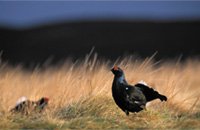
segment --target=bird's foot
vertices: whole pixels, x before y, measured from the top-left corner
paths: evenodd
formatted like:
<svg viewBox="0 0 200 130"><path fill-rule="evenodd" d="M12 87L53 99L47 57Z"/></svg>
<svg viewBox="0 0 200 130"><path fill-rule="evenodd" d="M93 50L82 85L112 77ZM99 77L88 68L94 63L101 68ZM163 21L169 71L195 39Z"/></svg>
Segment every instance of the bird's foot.
<svg viewBox="0 0 200 130"><path fill-rule="evenodd" d="M140 107L144 110L147 110L145 105L141 105Z"/></svg>

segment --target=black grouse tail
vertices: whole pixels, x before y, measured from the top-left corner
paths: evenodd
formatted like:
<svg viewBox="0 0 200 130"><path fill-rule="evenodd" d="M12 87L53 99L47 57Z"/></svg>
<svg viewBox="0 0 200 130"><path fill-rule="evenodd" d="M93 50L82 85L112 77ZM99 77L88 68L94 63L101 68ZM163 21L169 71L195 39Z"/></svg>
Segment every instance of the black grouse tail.
<svg viewBox="0 0 200 130"><path fill-rule="evenodd" d="M167 97L163 95L159 94L159 99L162 101L167 101Z"/></svg>
<svg viewBox="0 0 200 130"><path fill-rule="evenodd" d="M160 99L162 101L167 101L167 97L163 95L160 94L152 88L151 88L148 86L147 85L144 81L144 83L140 83L140 82L136 84L135 87L139 88L144 94L146 96L147 102L151 101L155 99Z"/></svg>

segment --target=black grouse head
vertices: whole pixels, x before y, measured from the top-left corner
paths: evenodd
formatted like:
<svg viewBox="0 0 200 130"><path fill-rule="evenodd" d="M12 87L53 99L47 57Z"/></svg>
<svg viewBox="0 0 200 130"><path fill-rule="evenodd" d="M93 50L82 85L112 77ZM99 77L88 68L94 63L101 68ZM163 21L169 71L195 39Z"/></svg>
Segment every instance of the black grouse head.
<svg viewBox="0 0 200 130"><path fill-rule="evenodd" d="M37 102L38 106L40 109L44 109L44 107L48 104L49 98L45 97L43 97L38 101Z"/></svg>
<svg viewBox="0 0 200 130"><path fill-rule="evenodd" d="M117 77L120 77L124 75L124 73L122 69L117 66L114 66L111 70L113 74Z"/></svg>

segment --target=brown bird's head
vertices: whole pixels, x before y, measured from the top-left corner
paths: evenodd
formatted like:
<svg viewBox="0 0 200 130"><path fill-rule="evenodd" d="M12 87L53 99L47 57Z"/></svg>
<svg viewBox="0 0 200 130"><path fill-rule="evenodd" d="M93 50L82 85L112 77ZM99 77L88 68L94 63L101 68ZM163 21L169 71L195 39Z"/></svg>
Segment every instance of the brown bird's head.
<svg viewBox="0 0 200 130"><path fill-rule="evenodd" d="M49 102L49 98L45 97L42 97L38 102L40 103L38 104L48 103Z"/></svg>
<svg viewBox="0 0 200 130"><path fill-rule="evenodd" d="M40 110L44 109L44 106L45 108L48 104L49 100L50 99L46 97L42 97L41 99L37 101L37 104L38 108L42 109Z"/></svg>

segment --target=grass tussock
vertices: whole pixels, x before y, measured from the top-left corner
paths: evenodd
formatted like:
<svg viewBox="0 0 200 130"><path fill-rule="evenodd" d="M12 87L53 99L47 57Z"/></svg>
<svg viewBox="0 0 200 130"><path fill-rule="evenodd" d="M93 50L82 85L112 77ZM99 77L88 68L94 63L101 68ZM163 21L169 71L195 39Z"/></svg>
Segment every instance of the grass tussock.
<svg viewBox="0 0 200 130"><path fill-rule="evenodd" d="M89 54L84 60L75 62L68 61L64 64L57 67L49 67L44 70L36 69L33 71L26 71L20 66L14 67L1 63L0 68L0 128L17 128L21 129L32 128L47 128L52 129L56 128L77 129L124 129L147 128L199 128L200 114L200 86L200 81L199 77L200 73L200 62L197 60L188 60L183 63L175 62L168 62L158 63L153 61L151 57L143 60L139 60L133 57L126 57L113 63L109 61L102 61L98 60L96 55L91 58ZM110 70L113 64L116 64L123 68L125 72L127 80L130 84L134 84L142 79L155 89L168 97L168 101L163 103L158 100L153 101L147 105L147 110L136 114L132 114L128 117L116 106L112 98L111 91L113 76ZM25 96L31 100L37 100L41 97L46 96L50 99L47 109L41 114L31 114L27 116L19 114L11 114L9 111L15 104L18 98L23 96Z"/></svg>

